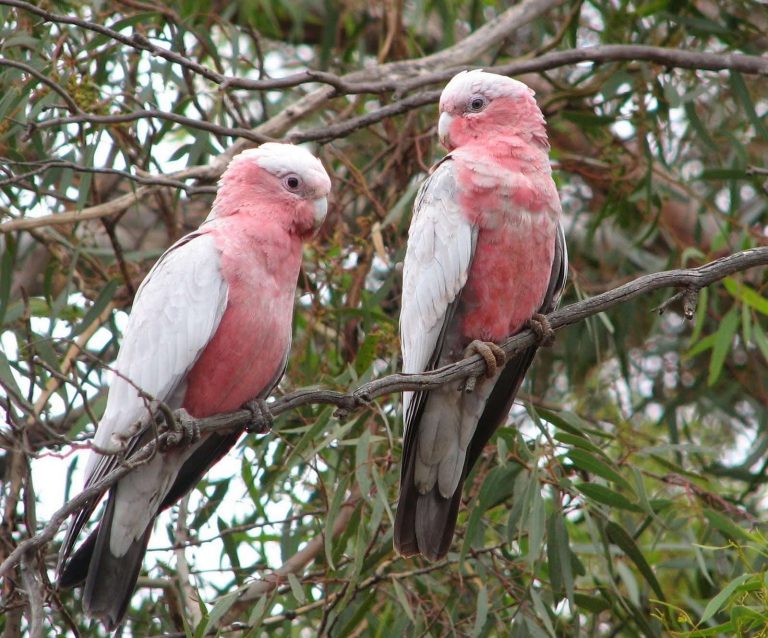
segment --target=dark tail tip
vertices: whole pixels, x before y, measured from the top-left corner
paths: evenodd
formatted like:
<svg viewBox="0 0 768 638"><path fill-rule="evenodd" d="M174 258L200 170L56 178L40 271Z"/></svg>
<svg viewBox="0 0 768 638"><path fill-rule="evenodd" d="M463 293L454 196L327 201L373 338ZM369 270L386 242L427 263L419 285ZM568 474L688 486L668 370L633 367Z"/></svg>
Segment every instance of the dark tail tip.
<svg viewBox="0 0 768 638"><path fill-rule="evenodd" d="M129 605L141 567L152 528L151 524L143 536L132 543L124 555L116 557L109 549L114 511L114 494L111 492L102 521L98 526L62 566L58 581L59 588L69 588L84 585L82 604L83 610L88 616L99 618L110 633L121 623Z"/></svg>
<svg viewBox="0 0 768 638"><path fill-rule="evenodd" d="M419 493L414 484L412 462L409 462L401 478L401 492L396 514L394 533L394 546L397 552L406 557L420 554L431 561L441 560L448 553L454 534L463 484L462 480L451 498L445 498L439 493L436 485L426 494Z"/></svg>
<svg viewBox="0 0 768 638"><path fill-rule="evenodd" d="M60 572L57 583L59 588L66 589L72 588L83 584L86 579L96 543L98 527L80 546L77 550L63 565Z"/></svg>

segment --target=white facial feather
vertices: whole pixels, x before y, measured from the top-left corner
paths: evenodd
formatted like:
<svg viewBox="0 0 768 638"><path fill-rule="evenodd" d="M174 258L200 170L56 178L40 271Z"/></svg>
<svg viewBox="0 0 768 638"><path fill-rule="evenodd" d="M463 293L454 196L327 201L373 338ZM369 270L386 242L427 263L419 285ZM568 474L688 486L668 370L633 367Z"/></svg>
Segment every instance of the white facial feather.
<svg viewBox="0 0 768 638"><path fill-rule="evenodd" d="M508 77L477 69L469 71L462 71L452 78L443 90L440 101L441 111L449 105L464 104L472 95L481 94L491 100L500 97L526 97L534 95L534 91L524 83Z"/></svg>
<svg viewBox="0 0 768 638"><path fill-rule="evenodd" d="M304 148L289 144L275 143L265 143L254 149L248 149L234 157L229 167L234 167L240 162L253 161L271 174L281 178L289 174L295 174L326 195L330 189L330 179L321 162L317 158Z"/></svg>

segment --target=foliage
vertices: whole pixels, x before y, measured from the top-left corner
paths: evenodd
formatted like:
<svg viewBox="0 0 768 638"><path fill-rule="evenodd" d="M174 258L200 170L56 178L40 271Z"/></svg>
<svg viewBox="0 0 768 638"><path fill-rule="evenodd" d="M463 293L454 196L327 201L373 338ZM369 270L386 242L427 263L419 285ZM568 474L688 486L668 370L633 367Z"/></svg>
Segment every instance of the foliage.
<svg viewBox="0 0 768 638"><path fill-rule="evenodd" d="M134 291L159 254L207 215L222 157L266 137L309 140L335 179L329 219L306 255L299 286L292 354L279 393L314 384L339 390L397 370L399 274L412 201L429 164L442 154L435 140L436 92L459 66L505 65L581 48L586 62L553 63L526 75L548 117L556 177L563 197L571 265L566 305L648 272L693 265L765 242L768 85L763 77L681 54L763 54L768 38L764 5L744 1L524 1L529 12L500 35L477 30L518 8L493 0L371 3L265 0L147 3L140 0L23 2L0 0L0 247L0 398L8 420L1 428L2 516L0 558L37 530L80 484L81 455L104 406L105 387ZM392 550L392 512L397 496L402 429L398 396L386 397L342 420L327 406L303 407L279 417L270 436L248 436L158 528L123 635L187 634L382 636L767 636L764 508L768 436L768 303L764 271L753 270L702 292L692 324L672 310L661 316L651 313L663 294L631 302L558 333L556 346L539 354L517 406L470 476L452 553L439 564L399 558ZM55 542L4 581L0 625L6 635L103 635L80 612L77 592L57 592L50 583L57 547ZM276 79L307 69L374 86L355 89L309 75L281 85L238 86L226 78ZM592 63L588 47L608 44L655 46L661 57L631 55Z"/></svg>

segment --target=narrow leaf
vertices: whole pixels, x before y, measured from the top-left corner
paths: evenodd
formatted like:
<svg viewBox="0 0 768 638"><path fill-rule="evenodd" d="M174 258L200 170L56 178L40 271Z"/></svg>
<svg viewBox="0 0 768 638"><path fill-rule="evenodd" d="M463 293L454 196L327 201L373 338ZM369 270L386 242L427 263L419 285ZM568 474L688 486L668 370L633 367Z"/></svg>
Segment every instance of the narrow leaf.
<svg viewBox="0 0 768 638"><path fill-rule="evenodd" d="M768 299L751 287L732 278L726 278L723 282L726 289L732 296L753 308L763 314L768 315Z"/></svg>
<svg viewBox="0 0 768 638"><path fill-rule="evenodd" d="M479 585L477 599L475 621L472 633L473 638L477 638L481 633L487 620L488 612L488 590L482 582Z"/></svg>
<svg viewBox="0 0 768 638"><path fill-rule="evenodd" d="M606 524L605 530L609 540L620 548L635 564L638 569L652 588L659 599L664 601L665 597L660 585L656 577L648 563L633 539L622 527L611 521Z"/></svg>
<svg viewBox="0 0 768 638"><path fill-rule="evenodd" d="M602 504L631 511L639 512L643 511L641 507L631 502L623 495L603 485L592 483L581 483L576 485L577 489L589 498Z"/></svg>
<svg viewBox="0 0 768 638"><path fill-rule="evenodd" d="M605 462L597 458L588 452L579 449L569 450L566 456L571 460L576 467L613 482L631 491L631 487L627 480L622 477L619 473Z"/></svg>
<svg viewBox="0 0 768 638"><path fill-rule="evenodd" d="M713 598L709 602L706 606L702 614L701 622L704 623L714 616L731 596L734 592L752 577L752 574L743 574L733 580L727 585Z"/></svg>
<svg viewBox="0 0 768 638"><path fill-rule="evenodd" d="M739 319L735 305L725 316L722 320L717 332L710 361L708 380L708 386L712 386L718 379L721 373L727 355L731 348L733 342L733 338L738 328Z"/></svg>

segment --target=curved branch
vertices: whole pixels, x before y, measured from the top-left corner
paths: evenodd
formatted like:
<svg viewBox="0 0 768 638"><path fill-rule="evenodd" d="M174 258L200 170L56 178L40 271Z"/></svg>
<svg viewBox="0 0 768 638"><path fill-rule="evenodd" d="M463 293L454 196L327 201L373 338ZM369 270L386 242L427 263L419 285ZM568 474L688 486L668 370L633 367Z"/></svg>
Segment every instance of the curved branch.
<svg viewBox="0 0 768 638"><path fill-rule="evenodd" d="M547 315L553 330L575 324L589 317L627 302L644 294L664 288L678 288L698 290L737 272L768 264L768 247L760 247L739 252L716 260L696 268L664 271L645 275L623 285L591 298L570 305ZM324 389L304 388L278 398L269 407L274 416L306 405L335 405L344 415L379 397L403 391L430 390L454 381L485 373L485 363L481 356L475 355L452 364L424 374L393 374L365 383L346 393ZM155 455L157 445L164 446L175 433L166 432L140 449L128 460L97 483L84 490L53 515L42 531L18 545L0 566L0 577L6 574L28 553L48 543L68 516L81 508L88 501L99 496L119 479ZM250 411L239 410L235 412L194 420L200 432L223 432L243 429L253 418ZM526 329L499 344L509 356L537 343L537 338L532 330Z"/></svg>
<svg viewBox="0 0 768 638"><path fill-rule="evenodd" d="M261 135L252 130L239 127L227 127L203 120L183 116L172 112L155 109L141 109L132 112L103 115L84 113L67 117L47 119L39 122L31 122L28 126L32 129L41 129L61 127L70 124L80 124L107 125L133 122L143 119L156 119L170 121L192 129L202 130L219 135L233 137L239 137L258 144L277 140Z"/></svg>

